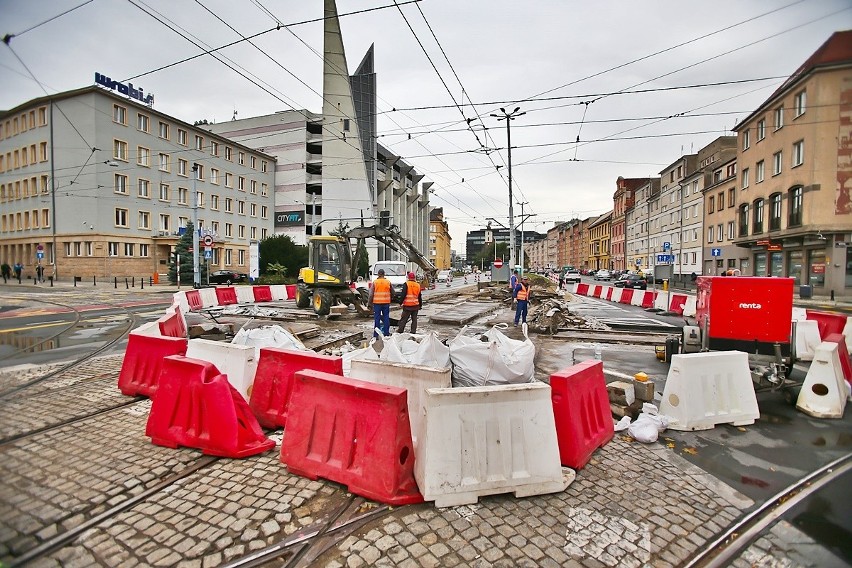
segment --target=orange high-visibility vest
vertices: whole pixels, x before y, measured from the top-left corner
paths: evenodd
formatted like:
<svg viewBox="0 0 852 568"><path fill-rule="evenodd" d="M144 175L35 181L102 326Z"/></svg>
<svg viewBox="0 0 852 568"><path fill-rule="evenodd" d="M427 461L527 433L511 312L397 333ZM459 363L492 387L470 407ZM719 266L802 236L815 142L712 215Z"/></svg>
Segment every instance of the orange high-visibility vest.
<svg viewBox="0 0 852 568"><path fill-rule="evenodd" d="M402 305L410 307L419 306L419 297L421 289L419 283L412 281L408 281L406 284L407 289L407 293L403 301Z"/></svg>
<svg viewBox="0 0 852 568"><path fill-rule="evenodd" d="M373 283L373 304L391 304L391 282L385 278L378 278Z"/></svg>
<svg viewBox="0 0 852 568"><path fill-rule="evenodd" d="M517 293L516 295L516 299L520 301L523 301L527 300L528 296L528 287L525 287L522 283L520 289Z"/></svg>

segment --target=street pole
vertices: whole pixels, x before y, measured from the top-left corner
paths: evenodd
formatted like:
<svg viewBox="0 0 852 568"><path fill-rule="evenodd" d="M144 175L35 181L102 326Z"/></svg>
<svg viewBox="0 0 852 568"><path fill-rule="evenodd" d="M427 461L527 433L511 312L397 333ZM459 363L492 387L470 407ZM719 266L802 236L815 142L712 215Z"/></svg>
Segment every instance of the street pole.
<svg viewBox="0 0 852 568"><path fill-rule="evenodd" d="M193 175L192 197L193 211L193 278L194 288L198 289L201 288L201 278L199 258L199 238L198 215L198 198L197 185L199 165L195 162L192 167Z"/></svg>
<svg viewBox="0 0 852 568"><path fill-rule="evenodd" d="M507 128L508 173L509 205L509 231L510 263L510 274L513 269L514 271L516 254L515 245L515 231L513 211L512 178L511 139L510 122L516 118L527 113L519 112L520 107L516 107L512 112L507 113L504 108L500 108L502 115L492 113L490 116L495 117L499 120L505 120Z"/></svg>
<svg viewBox="0 0 852 568"><path fill-rule="evenodd" d="M526 218L524 215L524 205L530 202L521 202L518 204L521 208L521 220L520 253L520 258L521 276L524 272L524 222Z"/></svg>

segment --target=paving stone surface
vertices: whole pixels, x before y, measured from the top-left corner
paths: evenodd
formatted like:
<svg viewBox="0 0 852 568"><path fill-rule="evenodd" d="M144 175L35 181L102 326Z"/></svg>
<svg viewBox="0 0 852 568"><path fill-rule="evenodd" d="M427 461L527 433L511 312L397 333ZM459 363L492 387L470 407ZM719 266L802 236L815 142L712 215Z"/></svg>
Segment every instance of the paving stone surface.
<svg viewBox="0 0 852 568"><path fill-rule="evenodd" d="M751 568L756 566L774 568L847 568L848 564L794 526L783 520L776 523L749 546L730 565L736 568Z"/></svg>
<svg viewBox="0 0 852 568"><path fill-rule="evenodd" d="M26 396L31 396L77 384L82 381L89 381L108 376L114 376L116 383L123 359L123 355L111 355L91 359L79 365L63 371L48 379L26 387ZM45 365L18 367L0 371L0 394L7 390L24 384L60 369L66 364ZM20 396L11 396L12 399L20 399ZM7 401L0 399L0 405ZM23 391L18 391L23 395ZM4 416L0 416L1 421Z"/></svg>

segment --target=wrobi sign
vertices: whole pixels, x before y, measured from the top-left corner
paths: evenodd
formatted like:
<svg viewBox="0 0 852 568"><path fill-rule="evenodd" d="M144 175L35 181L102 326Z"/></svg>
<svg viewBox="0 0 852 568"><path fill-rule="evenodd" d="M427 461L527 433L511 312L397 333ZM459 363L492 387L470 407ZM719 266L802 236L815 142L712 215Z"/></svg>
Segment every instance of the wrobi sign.
<svg viewBox="0 0 852 568"><path fill-rule="evenodd" d="M109 89L115 90L124 95L137 100L149 106L153 106L154 102L154 98L153 94L145 95L142 88L134 88L132 83L125 84L115 81L108 77L96 72L95 75L95 83L103 86Z"/></svg>

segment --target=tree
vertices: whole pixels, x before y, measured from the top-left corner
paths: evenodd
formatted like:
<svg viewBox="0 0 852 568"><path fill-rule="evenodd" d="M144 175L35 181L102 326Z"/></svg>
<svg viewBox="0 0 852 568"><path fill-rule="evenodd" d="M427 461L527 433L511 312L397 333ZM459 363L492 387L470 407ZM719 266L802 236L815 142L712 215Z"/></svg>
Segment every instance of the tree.
<svg viewBox="0 0 852 568"><path fill-rule="evenodd" d="M486 266L491 264L495 258L503 258L504 262L508 262L508 243L500 242L501 243L490 243L485 245L478 255L474 257L472 264ZM495 254L495 244L496 244L496 256Z"/></svg>
<svg viewBox="0 0 852 568"><path fill-rule="evenodd" d="M259 270L261 274L275 271L269 265L283 265L281 274L295 277L301 267L307 266L308 250L306 246L295 244L291 237L286 235L276 235L262 240L259 244Z"/></svg>
<svg viewBox="0 0 852 568"><path fill-rule="evenodd" d="M193 284L194 279L193 254L191 250L193 243L193 233L194 227L192 223L188 222L184 232L181 236L169 261L169 265L168 278L171 283L177 283L177 278L176 261L175 254L179 255L180 261L180 284ZM206 283L206 263L200 258L201 283Z"/></svg>

